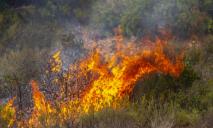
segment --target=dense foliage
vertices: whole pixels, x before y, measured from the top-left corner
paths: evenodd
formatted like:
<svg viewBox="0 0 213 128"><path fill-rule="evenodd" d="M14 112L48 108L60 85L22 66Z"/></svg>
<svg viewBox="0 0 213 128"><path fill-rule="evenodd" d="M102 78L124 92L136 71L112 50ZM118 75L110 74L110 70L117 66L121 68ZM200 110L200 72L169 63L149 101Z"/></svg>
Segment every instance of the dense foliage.
<svg viewBox="0 0 213 128"><path fill-rule="evenodd" d="M202 1L196 0L160 0L162 1L154 0L108 0L103 7L102 2L96 4L93 9L94 9L95 12L91 22L97 27L97 24L105 30L112 30L115 26L121 25L126 35L130 35L139 36L146 34L154 34L154 35L158 34L158 29L161 27L169 27L173 33L179 37L184 38L188 37L192 34L203 34L207 32L212 32L212 28L210 24L212 24L212 11L210 8L213 3L207 0ZM95 11L96 10L101 10L99 11Z"/></svg>

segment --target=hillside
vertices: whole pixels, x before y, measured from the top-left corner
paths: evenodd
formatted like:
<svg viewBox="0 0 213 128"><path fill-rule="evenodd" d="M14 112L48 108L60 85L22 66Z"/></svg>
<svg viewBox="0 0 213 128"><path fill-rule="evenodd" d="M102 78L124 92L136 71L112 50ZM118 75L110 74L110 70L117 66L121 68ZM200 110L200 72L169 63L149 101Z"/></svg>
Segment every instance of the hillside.
<svg viewBox="0 0 213 128"><path fill-rule="evenodd" d="M26 128L30 127L41 128L135 128L212 128L213 124L213 47L213 1L207 0L84 0L0 0L0 7L0 96L0 128Z"/></svg>

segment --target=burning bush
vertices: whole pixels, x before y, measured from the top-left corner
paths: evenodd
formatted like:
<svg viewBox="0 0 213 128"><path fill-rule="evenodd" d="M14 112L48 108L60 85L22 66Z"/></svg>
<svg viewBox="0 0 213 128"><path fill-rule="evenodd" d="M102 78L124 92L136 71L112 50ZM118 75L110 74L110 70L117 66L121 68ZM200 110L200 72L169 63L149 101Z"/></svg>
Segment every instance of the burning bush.
<svg viewBox="0 0 213 128"><path fill-rule="evenodd" d="M34 81L31 82L33 96L34 106L31 116L26 123L30 126L40 127L53 125L53 122L57 123L56 118L49 118L52 116L59 114L61 122L78 117L83 114L93 111L99 111L106 107L110 107L117 109L121 107L119 101L130 95L135 85L135 83L138 79L143 77L147 74L158 72L161 72L165 74L169 74L174 77L179 77L179 76L183 69L182 54L175 56L172 61L164 52L164 48L168 43L164 40L156 39L156 43L149 44L148 46L142 44L143 42L136 44L131 42L124 42L125 40L118 29L117 35L111 39L116 44L114 53L106 55L100 52L101 48L97 48L89 54L85 60L81 60L75 64L71 64L68 70L63 70L63 64L61 58L61 52L59 51L52 56L49 67L46 71L46 75L53 75L48 84L47 82L43 83L45 85L49 84L56 87L56 95L62 98L57 98L51 97L47 99L44 94L40 91L36 82ZM76 96L70 95L76 90ZM38 123L41 118L44 122ZM69 113L73 116L67 115ZM146 46L146 48L142 47Z"/></svg>

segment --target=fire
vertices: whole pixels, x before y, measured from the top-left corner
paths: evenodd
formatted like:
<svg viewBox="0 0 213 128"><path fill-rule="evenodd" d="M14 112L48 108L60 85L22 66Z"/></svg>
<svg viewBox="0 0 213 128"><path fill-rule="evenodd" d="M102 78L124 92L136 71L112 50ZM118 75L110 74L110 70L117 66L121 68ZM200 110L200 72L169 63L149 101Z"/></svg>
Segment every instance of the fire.
<svg viewBox="0 0 213 128"><path fill-rule="evenodd" d="M45 123L45 127L50 127L55 125L55 123L58 123L58 125L63 124L63 122L67 120L68 119L70 120L77 117L79 112L79 109L77 109L79 105L79 101L75 100L74 100L67 102L60 102L59 106L56 107L56 106L51 105L51 102L46 100L45 96L44 95L39 89L38 84L36 81L33 80L29 83L31 84L33 96L34 106L31 116L27 121L26 119L26 124L31 127L44 127L43 124L41 124L39 120L42 118L43 118ZM58 120L55 120L56 119Z"/></svg>
<svg viewBox="0 0 213 128"><path fill-rule="evenodd" d="M121 41L123 40L121 36L119 36L119 39L116 39L117 43L119 44L117 48L119 49L111 58L106 60L106 58L104 62L101 61L101 56L98 50L90 56L90 58L82 63L83 66L87 65L87 69L98 74L98 78L93 81L89 86L89 88L84 93L84 95L81 100L81 104L84 111L87 112L91 109L97 111L107 106L116 106L116 101L124 97L129 95L132 91L134 87L135 83L138 79L143 77L144 75L156 72L161 72L165 74L169 74L175 76L173 77L178 77L182 70L183 66L182 61L182 57L181 55L176 58L175 63L170 60L164 53L163 49L163 45L167 43L162 40L158 39L153 47L149 49L140 49L132 54L127 53L128 50ZM130 47L133 48L135 47Z"/></svg>
<svg viewBox="0 0 213 128"><path fill-rule="evenodd" d="M67 101L60 101L57 106L52 104L52 102L46 100L44 94L39 90L37 81L32 80L30 83L32 87L34 106L31 116L28 121L29 126L36 127L43 127L38 123L40 118L45 115L45 124L50 127L53 122L51 117L57 114L59 121L63 122L67 119L71 120L79 116L79 114L86 113L90 111L98 111L106 107L111 107L115 108L119 107L118 101L123 99L124 97L129 96L134 88L135 84L138 80L142 78L146 75L152 73L159 73L169 74L175 77L179 76L183 69L183 54L177 55L175 59L171 60L165 52L164 49L168 42L157 38L155 42L149 41L152 45L144 45L143 41L137 42L132 41L126 42L122 35L121 35L119 31L114 38L110 40L116 45L114 51L107 54L102 52L102 49L97 47L96 48L85 60L82 60L76 64L71 64L67 72L62 71L64 80L62 81L67 84L66 87L72 84L70 81L77 78L77 82L75 84L80 87L83 82L79 82L80 78L87 77L89 75L88 79L90 79L83 91L80 91L79 97L73 99L71 98ZM61 51L57 51L52 57L50 61L51 65L50 71L53 73L60 73L62 69Z"/></svg>
<svg viewBox="0 0 213 128"><path fill-rule="evenodd" d="M3 108L0 112L0 120L7 122L8 126L6 127L12 127L14 125L16 117L15 114L16 110L15 112L15 107L13 107L14 100L17 99L15 97L11 99L8 101L8 102ZM0 128L2 126L3 127L0 123Z"/></svg>
<svg viewBox="0 0 213 128"><path fill-rule="evenodd" d="M61 55L61 51L58 51L53 54L51 59L50 62L51 66L50 64L51 67L51 70L52 72L57 73L61 71L62 65L62 61L60 55Z"/></svg>
<svg viewBox="0 0 213 128"><path fill-rule="evenodd" d="M149 40L149 43L145 45L143 41L139 42L130 41L125 43L125 40L121 34L121 29L118 29L115 37L106 40L115 43L115 52L103 55L101 48L96 47L86 59L81 61L77 65L79 65L78 74L67 73L64 75L68 77L63 78L67 80L77 77L81 77L89 73L91 73L96 77L92 77L91 83L88 83L87 87L80 95L78 110L79 109L86 113L90 110L98 111L105 107L110 106L118 107L117 101L129 95L132 91L137 80L143 77L144 75L152 73L159 72L166 74L169 74L177 78L181 72L183 68L182 58L183 58L182 54L176 56L175 60L173 61L169 59L168 55L165 55L164 48L167 44L166 40L157 39L153 42ZM54 71L60 71L61 67L60 50L53 55L55 67L54 65ZM76 68L76 65L70 64L70 69ZM147 42L147 38L145 42Z"/></svg>
<svg viewBox="0 0 213 128"><path fill-rule="evenodd" d="M38 84L36 81L32 80L30 83L32 88L32 92L33 96L34 106L31 117L28 122L30 126L39 127L41 127L41 124L37 123L39 122L39 118L40 118L45 115L47 117L52 115L55 111L55 109L51 106L49 102L46 101L44 94L39 91ZM46 118L45 122L47 125L51 123L51 118Z"/></svg>

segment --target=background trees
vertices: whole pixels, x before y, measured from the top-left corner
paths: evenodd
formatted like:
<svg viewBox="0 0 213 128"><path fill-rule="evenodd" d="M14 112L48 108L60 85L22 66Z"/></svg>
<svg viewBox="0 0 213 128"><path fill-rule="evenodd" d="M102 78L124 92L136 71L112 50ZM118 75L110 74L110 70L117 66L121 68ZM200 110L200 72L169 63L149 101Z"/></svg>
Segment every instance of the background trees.
<svg viewBox="0 0 213 128"><path fill-rule="evenodd" d="M213 4L209 1L189 0L185 1L179 0L160 0L162 1L154 0L132 0L134 1L126 0L117 0L119 1L112 0L108 0L103 6L101 1L97 2L93 7L94 15L93 13L92 22L95 26L99 25L101 29L107 30L107 31L119 25L121 25L123 29L125 34L128 35L141 36L145 34L151 34L156 35L159 28L163 27L171 29L174 35L178 36L180 38L184 38L189 37L192 33L201 35L209 31L208 25L211 20L212 16L212 10L208 8Z"/></svg>

